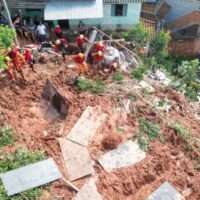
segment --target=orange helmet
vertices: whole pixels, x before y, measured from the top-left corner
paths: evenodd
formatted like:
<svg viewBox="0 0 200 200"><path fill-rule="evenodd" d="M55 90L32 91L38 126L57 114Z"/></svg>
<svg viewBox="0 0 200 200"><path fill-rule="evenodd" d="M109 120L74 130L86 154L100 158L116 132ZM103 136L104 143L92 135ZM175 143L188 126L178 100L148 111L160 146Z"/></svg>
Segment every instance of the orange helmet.
<svg viewBox="0 0 200 200"><path fill-rule="evenodd" d="M98 51L97 53L100 57L101 56L103 55L102 51Z"/></svg>
<svg viewBox="0 0 200 200"><path fill-rule="evenodd" d="M26 52L30 52L31 50L28 48L25 49Z"/></svg>
<svg viewBox="0 0 200 200"><path fill-rule="evenodd" d="M56 40L55 44L56 42L56 46L57 45L61 44L61 40L57 39L59 40Z"/></svg>
<svg viewBox="0 0 200 200"><path fill-rule="evenodd" d="M11 60L11 58L7 56L3 59L7 62L10 62Z"/></svg>
<svg viewBox="0 0 200 200"><path fill-rule="evenodd" d="M111 65L115 68L117 68L117 63L114 63Z"/></svg>
<svg viewBox="0 0 200 200"><path fill-rule="evenodd" d="M83 53L80 53L79 52L78 57L83 58L84 56L84 54Z"/></svg>
<svg viewBox="0 0 200 200"><path fill-rule="evenodd" d="M103 45L103 41L102 43L101 41L97 44L102 47Z"/></svg>
<svg viewBox="0 0 200 200"><path fill-rule="evenodd" d="M11 52L12 50L11 46L10 48L9 46L7 49L7 52Z"/></svg>

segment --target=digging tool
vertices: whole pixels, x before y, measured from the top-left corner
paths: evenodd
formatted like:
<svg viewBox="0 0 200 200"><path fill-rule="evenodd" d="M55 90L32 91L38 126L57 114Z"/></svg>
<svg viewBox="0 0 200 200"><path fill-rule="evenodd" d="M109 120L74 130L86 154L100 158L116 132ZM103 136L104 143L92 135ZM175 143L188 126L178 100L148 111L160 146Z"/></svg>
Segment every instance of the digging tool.
<svg viewBox="0 0 200 200"><path fill-rule="evenodd" d="M74 185L70 182L64 178L61 179L71 188L77 192L79 192L79 189Z"/></svg>

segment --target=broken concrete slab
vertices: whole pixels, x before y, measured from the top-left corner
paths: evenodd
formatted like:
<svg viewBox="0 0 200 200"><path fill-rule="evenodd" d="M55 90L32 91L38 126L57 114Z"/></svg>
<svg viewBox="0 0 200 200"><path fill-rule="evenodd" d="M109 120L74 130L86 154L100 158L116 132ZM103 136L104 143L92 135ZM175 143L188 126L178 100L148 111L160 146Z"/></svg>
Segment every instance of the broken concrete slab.
<svg viewBox="0 0 200 200"><path fill-rule="evenodd" d="M176 190L167 182L164 183L147 198L146 200L185 200L185 198Z"/></svg>
<svg viewBox="0 0 200 200"><path fill-rule="evenodd" d="M9 196L20 193L27 190L46 184L56 180L62 178L62 175L59 170L57 166L52 158L32 164L13 170L7 172L0 175L1 178L6 191Z"/></svg>
<svg viewBox="0 0 200 200"><path fill-rule="evenodd" d="M144 89L145 89L150 93L154 93L155 91L155 89L145 81L142 81L138 84Z"/></svg>
<svg viewBox="0 0 200 200"><path fill-rule="evenodd" d="M127 142L119 146L118 148L108 152L102 156L98 159L99 162L102 166L107 172L111 172L112 170L117 169L122 167L126 167L130 165L134 164L141 161L142 160L146 157L146 153L140 149L140 148L137 142L135 141L127 141Z"/></svg>
<svg viewBox="0 0 200 200"><path fill-rule="evenodd" d="M78 193L72 200L103 200L102 196L101 196L97 190L97 189L94 178L91 178L81 189Z"/></svg>
<svg viewBox="0 0 200 200"><path fill-rule="evenodd" d="M91 159L88 151L87 148L74 142L64 138L59 138L59 141L62 153L64 160L65 165L68 173L69 180L72 181L73 181L86 176L94 173L93 165L93 161Z"/></svg>
<svg viewBox="0 0 200 200"><path fill-rule="evenodd" d="M67 137L67 139L68 139L82 145L87 146L88 146L90 140L92 139L96 132L99 127L103 124L107 117L107 114L100 112L97 107L92 107L88 106L73 128L71 130Z"/></svg>

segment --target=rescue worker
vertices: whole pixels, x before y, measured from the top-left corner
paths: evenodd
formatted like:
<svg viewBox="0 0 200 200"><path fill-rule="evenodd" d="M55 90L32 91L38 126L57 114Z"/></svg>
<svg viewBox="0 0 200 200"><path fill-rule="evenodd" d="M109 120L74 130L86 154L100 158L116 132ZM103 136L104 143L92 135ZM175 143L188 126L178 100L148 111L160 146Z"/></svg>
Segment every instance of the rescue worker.
<svg viewBox="0 0 200 200"><path fill-rule="evenodd" d="M85 61L86 59L84 54L82 53L80 53L73 58L74 60L78 65L78 72L80 73L88 71L88 67L86 62Z"/></svg>
<svg viewBox="0 0 200 200"><path fill-rule="evenodd" d="M17 71L19 74L20 72L20 74L24 81L26 81L25 77L24 76L23 72L21 68L23 64L25 61L24 56L19 52L17 48L9 48L7 49L8 53L7 54L11 59L13 63L13 69Z"/></svg>
<svg viewBox="0 0 200 200"><path fill-rule="evenodd" d="M66 59L65 56L66 58L66 53L67 43L66 39L63 38L61 39L56 40L55 45L56 43L55 48L56 51L61 51L62 53L63 61L67 60Z"/></svg>
<svg viewBox="0 0 200 200"><path fill-rule="evenodd" d="M104 46L103 41L102 43L101 41L97 43L94 48L94 52L98 52L99 51L104 52L106 49L105 44Z"/></svg>
<svg viewBox="0 0 200 200"><path fill-rule="evenodd" d="M54 30L54 33L57 38L61 39L62 37L62 30L60 26L58 24Z"/></svg>
<svg viewBox="0 0 200 200"><path fill-rule="evenodd" d="M110 66L110 71L109 69L110 73L113 73L114 74L119 67L119 63L116 61L115 61L111 63Z"/></svg>
<svg viewBox="0 0 200 200"><path fill-rule="evenodd" d="M103 51L99 51L97 52L92 54L92 55L94 59L94 63L92 64L96 64L96 66L101 68L102 67L102 63L104 60L104 56L102 52Z"/></svg>
<svg viewBox="0 0 200 200"><path fill-rule="evenodd" d="M90 44L90 42L84 35L80 35L76 40L76 44L77 44L82 54L84 52L84 48L83 47L84 41L88 41Z"/></svg>
<svg viewBox="0 0 200 200"><path fill-rule="evenodd" d="M25 54L24 54L26 62L30 65L30 68L33 69L31 70L35 72L34 68L35 60L33 55L32 54L30 49L26 48L25 50Z"/></svg>
<svg viewBox="0 0 200 200"><path fill-rule="evenodd" d="M5 71L6 71L8 75L10 80L13 81L17 80L16 79L12 66L10 57L6 56L4 59L5 63L3 67Z"/></svg>

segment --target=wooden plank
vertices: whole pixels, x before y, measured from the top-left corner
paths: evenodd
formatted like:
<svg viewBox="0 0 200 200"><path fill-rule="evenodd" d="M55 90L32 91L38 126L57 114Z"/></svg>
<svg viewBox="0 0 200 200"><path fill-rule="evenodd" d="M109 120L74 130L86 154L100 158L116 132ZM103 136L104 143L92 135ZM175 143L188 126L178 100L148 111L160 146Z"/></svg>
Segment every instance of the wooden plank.
<svg viewBox="0 0 200 200"><path fill-rule="evenodd" d="M68 173L69 180L72 181L76 180L85 176L93 174L94 171L93 166L93 162L90 157L89 153L86 147L83 146L73 142L64 138L59 138L59 141L62 153L64 160L65 165Z"/></svg>
<svg viewBox="0 0 200 200"><path fill-rule="evenodd" d="M103 200L102 196L98 193L94 178L92 178L88 181L89 182L85 184L79 192L72 200Z"/></svg>
<svg viewBox="0 0 200 200"><path fill-rule="evenodd" d="M68 139L84 146L88 146L89 143L95 134L97 130L103 123L106 119L107 118L107 114L103 113L96 108L97 107L92 107L88 106L73 128L71 130L67 137L67 139Z"/></svg>

